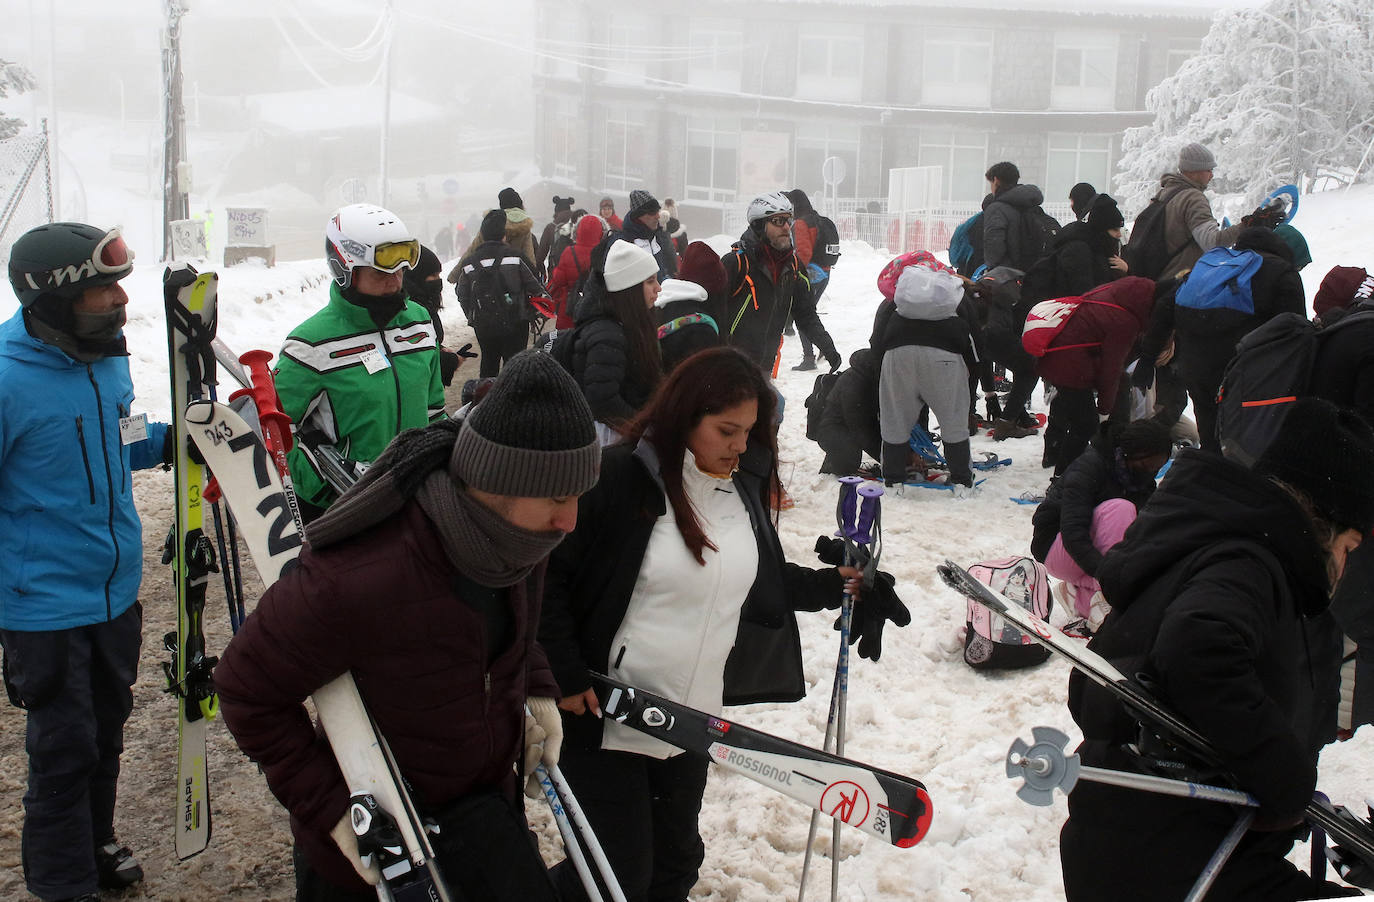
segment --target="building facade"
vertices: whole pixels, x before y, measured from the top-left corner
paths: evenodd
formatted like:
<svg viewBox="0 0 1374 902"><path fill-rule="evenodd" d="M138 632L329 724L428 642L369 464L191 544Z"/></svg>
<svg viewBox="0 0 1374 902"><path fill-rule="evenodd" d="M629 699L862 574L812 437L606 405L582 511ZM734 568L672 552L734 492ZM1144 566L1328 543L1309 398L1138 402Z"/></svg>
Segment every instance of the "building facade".
<svg viewBox="0 0 1374 902"><path fill-rule="evenodd" d="M637 186L678 200L684 220L706 230L732 226L731 213L759 191L798 186L821 199L824 161L832 157L829 210L886 212L890 169L940 166L926 204L956 211L976 208L986 189L982 174L994 161L1011 160L1046 193L1047 207L1066 207L1068 189L1083 180L1109 192L1124 129L1148 123L1144 95L1199 48L1213 8L1134 4L1041 3L973 2L948 7L888 0L860 4L803 0L745 4L697 3L689 16L679 4L573 1L539 8L535 146L543 176L564 187L621 198Z"/></svg>

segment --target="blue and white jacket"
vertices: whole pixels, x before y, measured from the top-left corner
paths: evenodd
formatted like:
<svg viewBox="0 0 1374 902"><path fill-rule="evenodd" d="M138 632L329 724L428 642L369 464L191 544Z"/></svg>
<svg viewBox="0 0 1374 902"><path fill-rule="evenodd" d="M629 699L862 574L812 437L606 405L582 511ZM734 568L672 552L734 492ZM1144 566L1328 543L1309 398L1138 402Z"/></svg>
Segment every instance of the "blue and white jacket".
<svg viewBox="0 0 1374 902"><path fill-rule="evenodd" d="M72 628L115 619L136 602L143 554L141 524L133 502L131 471L161 464L166 425L149 423L146 439L122 445L119 420L130 416L133 390L127 357L109 357L87 365L28 334L20 310L0 326L0 630L42 631Z"/></svg>

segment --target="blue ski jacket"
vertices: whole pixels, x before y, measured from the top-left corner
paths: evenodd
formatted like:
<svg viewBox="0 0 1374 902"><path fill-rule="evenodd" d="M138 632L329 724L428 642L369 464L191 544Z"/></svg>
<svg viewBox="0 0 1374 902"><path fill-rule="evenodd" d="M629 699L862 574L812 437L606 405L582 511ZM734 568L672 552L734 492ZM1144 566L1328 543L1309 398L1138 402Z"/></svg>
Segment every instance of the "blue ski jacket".
<svg viewBox="0 0 1374 902"><path fill-rule="evenodd" d="M0 326L0 630L43 631L72 628L115 619L135 602L140 584L143 552L141 524L133 502L131 470L160 465L167 425L149 423L145 439L122 444L120 420L130 417L133 389L127 357L110 357L86 364L28 334L19 310Z"/></svg>

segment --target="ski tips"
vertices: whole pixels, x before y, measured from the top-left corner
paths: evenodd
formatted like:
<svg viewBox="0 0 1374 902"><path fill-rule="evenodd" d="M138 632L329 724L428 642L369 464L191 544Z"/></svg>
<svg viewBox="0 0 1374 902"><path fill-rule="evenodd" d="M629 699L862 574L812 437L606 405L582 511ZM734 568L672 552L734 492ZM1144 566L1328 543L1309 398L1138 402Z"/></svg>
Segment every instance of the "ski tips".
<svg viewBox="0 0 1374 902"><path fill-rule="evenodd" d="M912 819L913 823L911 831L903 831L894 838L893 844L900 848L910 848L920 843L925 837L929 830L933 820L933 804L926 789L922 787L916 790L916 797L923 810Z"/></svg>

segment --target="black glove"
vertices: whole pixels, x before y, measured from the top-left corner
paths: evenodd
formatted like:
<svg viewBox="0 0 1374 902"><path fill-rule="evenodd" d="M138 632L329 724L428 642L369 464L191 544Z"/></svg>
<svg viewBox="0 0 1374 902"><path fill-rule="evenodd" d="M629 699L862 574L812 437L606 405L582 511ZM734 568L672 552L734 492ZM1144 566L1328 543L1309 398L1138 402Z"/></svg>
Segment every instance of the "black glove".
<svg viewBox="0 0 1374 902"><path fill-rule="evenodd" d="M1271 229L1284 222L1286 217L1281 205L1267 207L1262 205L1241 219L1241 224L1246 227L1256 226Z"/></svg>
<svg viewBox="0 0 1374 902"><path fill-rule="evenodd" d="M1326 849L1327 858L1331 861L1335 870L1345 881L1356 886L1368 889L1374 889L1374 868L1355 853L1351 852L1338 844Z"/></svg>
<svg viewBox="0 0 1374 902"><path fill-rule="evenodd" d="M826 353L825 352L824 357L830 368L830 373L835 373L840 369L843 361L841 356L838 351L833 349Z"/></svg>
<svg viewBox="0 0 1374 902"><path fill-rule="evenodd" d="M859 657L877 662L880 658L882 633L886 621L890 620L898 627L906 627L911 621L911 615L908 609L895 593L895 579L889 572L877 571L873 586L865 587L860 598L854 603L849 640L852 646L857 640Z"/></svg>
<svg viewBox="0 0 1374 902"><path fill-rule="evenodd" d="M1131 377L1131 384L1142 391L1146 391L1153 385L1155 377L1155 364L1143 357L1137 361Z"/></svg>
<svg viewBox="0 0 1374 902"><path fill-rule="evenodd" d="M462 346L455 352L459 358L470 359L475 359L479 357L479 353L471 351L472 345L471 341Z"/></svg>

